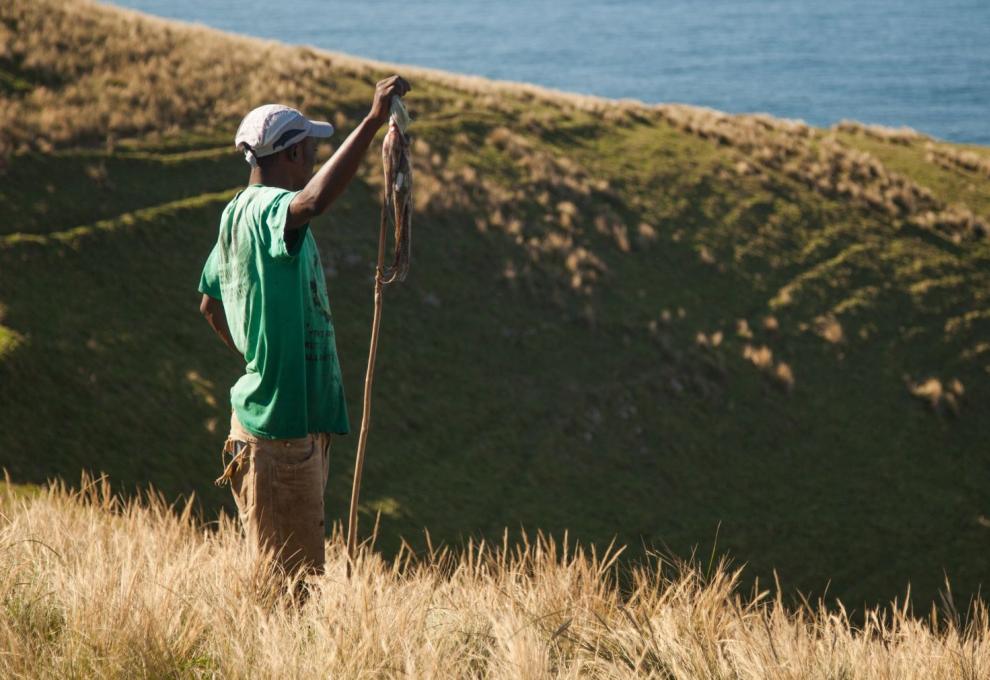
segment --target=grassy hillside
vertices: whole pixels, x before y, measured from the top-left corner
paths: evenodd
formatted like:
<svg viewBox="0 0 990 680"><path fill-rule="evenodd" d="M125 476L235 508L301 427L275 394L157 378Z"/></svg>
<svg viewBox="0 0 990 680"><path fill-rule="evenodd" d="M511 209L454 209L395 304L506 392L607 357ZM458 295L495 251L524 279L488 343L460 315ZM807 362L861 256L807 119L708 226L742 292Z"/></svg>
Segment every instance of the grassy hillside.
<svg viewBox="0 0 990 680"><path fill-rule="evenodd" d="M402 538L422 549L426 526L435 542L502 536L506 526L607 545L612 538L630 545L622 559L635 561L646 545L683 555L715 549L746 565L742 581L779 574L785 589L842 598L852 608L910 593L921 605L932 601L948 574L958 599L971 596L990 573L990 467L986 466L990 357L989 150L849 123L826 130L764 116L730 116L684 105L645 107L403 67L415 89L407 101L414 117L415 229L411 277L386 292L372 428L362 490L362 531L381 513L378 549L394 555ZM14 0L0 6L0 142L5 168L0 187L0 438L0 462L18 483L77 477L80 469L104 470L125 491L152 482L169 497L195 493L207 517L232 504L227 490L214 487L229 415L228 390L242 367L198 315L196 284L223 206L248 176L231 138L241 115L255 105L279 100L335 122L342 140L367 109L375 81L392 68L340 55L223 34L87 3ZM368 338L381 180L376 151L339 204L313 227L327 272L353 428L357 429ZM328 519L346 516L357 435L336 439L328 496Z"/></svg>

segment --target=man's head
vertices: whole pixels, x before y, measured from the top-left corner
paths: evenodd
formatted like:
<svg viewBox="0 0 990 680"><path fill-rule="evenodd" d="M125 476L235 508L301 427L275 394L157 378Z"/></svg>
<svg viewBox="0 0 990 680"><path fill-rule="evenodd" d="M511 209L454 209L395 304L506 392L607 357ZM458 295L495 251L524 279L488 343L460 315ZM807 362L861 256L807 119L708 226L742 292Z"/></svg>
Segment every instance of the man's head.
<svg viewBox="0 0 990 680"><path fill-rule="evenodd" d="M254 109L244 117L235 136L235 144L242 151L252 168L260 168L263 174L283 178L292 184L291 189L301 189L310 178L315 158L317 139L329 137L333 132L333 127L329 122L310 121L297 110L283 105L269 104Z"/></svg>

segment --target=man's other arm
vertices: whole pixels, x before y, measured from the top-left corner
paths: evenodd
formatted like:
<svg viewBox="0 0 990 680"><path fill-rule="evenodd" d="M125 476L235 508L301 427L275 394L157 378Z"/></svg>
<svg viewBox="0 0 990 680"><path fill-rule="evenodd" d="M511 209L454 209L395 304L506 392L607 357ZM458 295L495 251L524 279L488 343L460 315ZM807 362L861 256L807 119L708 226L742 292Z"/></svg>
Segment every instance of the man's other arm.
<svg viewBox="0 0 990 680"><path fill-rule="evenodd" d="M293 199L289 206L285 227L286 233L294 231L314 218L324 213L349 184L356 172L376 133L388 120L392 96L404 96L411 88L406 80L396 75L378 82L371 110L358 126L346 139L341 146Z"/></svg>
<svg viewBox="0 0 990 680"><path fill-rule="evenodd" d="M231 336L225 314L223 305L221 300L215 299L204 293L200 305L200 311L206 319L209 324L224 343L233 350L240 355L240 351L235 346Z"/></svg>

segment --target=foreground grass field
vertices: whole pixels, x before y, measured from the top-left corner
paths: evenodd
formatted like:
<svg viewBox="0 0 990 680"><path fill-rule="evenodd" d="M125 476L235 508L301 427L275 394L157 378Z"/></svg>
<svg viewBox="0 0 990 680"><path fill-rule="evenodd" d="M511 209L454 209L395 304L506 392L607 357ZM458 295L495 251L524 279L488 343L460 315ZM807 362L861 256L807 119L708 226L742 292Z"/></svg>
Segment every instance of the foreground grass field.
<svg viewBox="0 0 990 680"><path fill-rule="evenodd" d="M854 611L910 593L920 611L939 599L947 574L960 603L977 594L990 572L990 466L986 465L990 363L990 180L981 161L990 151L852 123L821 129L765 116L731 116L687 106L644 107L403 67L414 86L415 234L411 277L386 295L372 429L362 490L361 525L365 536L381 512L377 547L386 559L398 555L404 541L422 551L427 528L437 545L517 535L520 526L587 545L629 544L617 562L626 565L652 551L730 555L746 587L779 574L788 604L800 604L799 591ZM247 167L231 143L242 113L266 101L283 101L336 123L341 141L367 109L375 80L393 69L344 56L233 36L87 3L13 0L0 4L0 210L9 218L0 223L0 462L19 484L79 478L80 470L105 471L123 492L155 484L170 500L195 494L204 518L233 507L229 494L214 487L229 410L228 389L243 367L199 318L196 285L224 203L246 181ZM327 274L352 422L356 429L368 335L380 189L380 160L372 153L359 177L330 214L313 225ZM356 436L335 440L328 494L328 526L346 515Z"/></svg>
<svg viewBox="0 0 990 680"><path fill-rule="evenodd" d="M84 480L76 493L59 486L29 496L0 493L0 673L3 677L112 678L534 678L709 678L978 679L990 675L990 622L983 604L959 612L951 601L918 617L895 601L893 609L868 612L861 627L853 626L844 612L806 606L794 612L764 589L743 594L737 573L709 561L675 566L656 558L632 571L629 587L621 589L616 578L618 549L572 551L540 534L535 542L513 547L508 540L416 553L406 547L391 564L364 550L349 581L345 574L346 542L337 525L328 544L327 574L312 581L311 595L301 607L289 601L264 563L245 553L236 527L225 517L207 527L195 520L191 505L170 509L159 494L122 502L103 480Z"/></svg>

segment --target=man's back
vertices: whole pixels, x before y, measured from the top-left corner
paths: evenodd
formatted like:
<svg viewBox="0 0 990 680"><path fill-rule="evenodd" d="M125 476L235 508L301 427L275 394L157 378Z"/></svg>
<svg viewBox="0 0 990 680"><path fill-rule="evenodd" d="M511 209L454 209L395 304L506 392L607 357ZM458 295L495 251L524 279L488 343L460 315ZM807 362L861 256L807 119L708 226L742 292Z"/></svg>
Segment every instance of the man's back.
<svg viewBox="0 0 990 680"><path fill-rule="evenodd" d="M302 437L315 432L348 433L349 426L331 313L320 256L308 224L294 231L287 243L285 225L289 205L297 192L253 183L235 196L222 212L217 242L203 270L199 291L222 301L232 340L246 361L246 372L231 389L232 409L245 429L257 436L276 439Z"/></svg>

